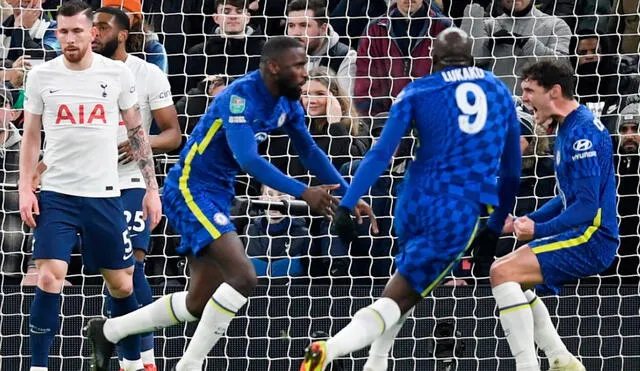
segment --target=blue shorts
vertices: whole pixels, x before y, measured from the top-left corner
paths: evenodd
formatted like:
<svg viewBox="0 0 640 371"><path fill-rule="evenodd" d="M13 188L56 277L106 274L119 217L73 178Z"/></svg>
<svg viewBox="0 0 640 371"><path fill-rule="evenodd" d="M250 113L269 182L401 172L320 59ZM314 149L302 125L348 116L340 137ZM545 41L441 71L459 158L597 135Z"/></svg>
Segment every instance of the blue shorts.
<svg viewBox="0 0 640 371"><path fill-rule="evenodd" d="M134 188L130 189L121 190L121 198L124 210L124 213L128 227L130 238L134 249L143 250L147 255L148 251L151 234L149 227L149 220L143 220L143 213L142 202L146 192L146 189Z"/></svg>
<svg viewBox="0 0 640 371"><path fill-rule="evenodd" d="M34 242L33 259L53 259L62 260L68 263L73 249L82 237L82 254L83 262L87 270L92 273L96 272L100 269L120 269L129 267L134 264L133 249L129 238L121 201L119 197L105 198L93 198L74 196L48 191L42 191L39 196L40 215L36 219L37 226L34 230Z"/></svg>
<svg viewBox="0 0 640 371"><path fill-rule="evenodd" d="M479 203L448 195L426 195L419 191L408 190L416 195L404 195L400 198L395 211L395 226L399 244L399 253L395 256L395 261L399 274L406 279L413 289L423 296L428 295L452 269L470 245L477 231L481 208Z"/></svg>
<svg viewBox="0 0 640 371"><path fill-rule="evenodd" d="M170 224L181 237L181 242L177 252L182 255L192 255L197 256L203 249L225 233L237 230L230 218L229 211L231 204L231 200L207 191L181 190L172 184L165 183L163 190L163 208Z"/></svg>
<svg viewBox="0 0 640 371"><path fill-rule="evenodd" d="M543 292L552 292L557 295L563 284L572 281L600 273L608 268L614 261L618 245L617 239L604 233L593 226L589 226L564 232L553 236L532 241L529 245L536 256L540 265L544 283L536 287Z"/></svg>

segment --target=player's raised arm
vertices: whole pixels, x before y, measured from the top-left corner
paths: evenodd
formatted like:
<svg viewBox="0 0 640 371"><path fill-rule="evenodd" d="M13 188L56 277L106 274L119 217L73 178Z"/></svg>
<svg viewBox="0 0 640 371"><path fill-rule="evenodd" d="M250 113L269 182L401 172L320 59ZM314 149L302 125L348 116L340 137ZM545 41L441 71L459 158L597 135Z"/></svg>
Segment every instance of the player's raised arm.
<svg viewBox="0 0 640 371"><path fill-rule="evenodd" d="M509 125L505 144L500 161L500 170L498 184L499 207L497 207L488 220L487 225L494 233L499 234L501 233L505 219L513 209L515 203L520 181L522 162L522 158L520 146L520 126L516 111L514 106L509 114L508 123Z"/></svg>
<svg viewBox="0 0 640 371"><path fill-rule="evenodd" d="M159 223L161 216L161 205L159 195L159 189L155 174L152 150L146 133L142 124L142 118L138 108L134 79L132 73L123 65L123 73L121 93L118 101L121 111L121 115L127 129L127 133L134 159L138 164L144 179L147 191L143 201L143 218L151 218L151 230Z"/></svg>
<svg viewBox="0 0 640 371"><path fill-rule="evenodd" d="M344 195L348 189L348 185L344 179L329 160L327 156L316 144L308 130L305 121L303 109L300 103L296 102L294 107L296 114L294 118L282 128L287 134L291 138L291 142L303 165L324 184L339 184L340 188L336 190L338 194Z"/></svg>
<svg viewBox="0 0 640 371"><path fill-rule="evenodd" d="M226 137L229 147L233 153L235 159L243 170L254 177L261 183L265 184L272 188L291 195L297 198L301 198L306 201L313 210L326 216L333 216L336 200L328 194L328 191L336 189L338 185L315 187L308 187L299 181L287 176L276 167L267 161L259 155L258 150L253 131L247 123L249 120L243 116L245 123L229 123L226 127ZM239 121L239 119L234 119L226 121Z"/></svg>
<svg viewBox="0 0 640 371"><path fill-rule="evenodd" d="M380 176L388 166L393 155L402 138L405 134L413 118L410 93L407 94L407 88L400 94L392 107L387 121L378 141L375 144L366 154L359 166L354 178L346 194L341 201L340 206L351 210L356 204L361 196L364 195L371 186Z"/></svg>
<svg viewBox="0 0 640 371"><path fill-rule="evenodd" d="M39 85L39 76L36 71L32 71L26 83L25 96L25 111L24 130L20 148L19 171L19 195L20 211L22 219L29 227L35 227L36 223L33 215L39 215L39 208L37 199L32 186L32 181L38 160L40 151L41 141L42 117L44 106Z"/></svg>
<svg viewBox="0 0 640 371"><path fill-rule="evenodd" d="M599 198L601 171L599 162L600 156L600 138L596 135L588 136L588 131L578 128L573 131L565 145L565 153L571 156L569 168L573 186L576 196L576 201L571 203L566 209L554 217L545 222L536 222L534 226L533 238L541 238L551 236L591 222L598 216L599 206ZM563 204L560 200L560 210Z"/></svg>

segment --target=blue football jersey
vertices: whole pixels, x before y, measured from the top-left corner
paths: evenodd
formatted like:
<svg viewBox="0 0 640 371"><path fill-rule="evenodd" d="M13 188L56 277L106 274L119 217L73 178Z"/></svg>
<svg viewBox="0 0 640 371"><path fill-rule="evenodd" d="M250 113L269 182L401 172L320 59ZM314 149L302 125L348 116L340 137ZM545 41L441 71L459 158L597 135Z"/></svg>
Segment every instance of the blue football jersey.
<svg viewBox="0 0 640 371"><path fill-rule="evenodd" d="M616 187L613 164L613 146L609 133L599 119L595 118L592 112L581 104L578 109L569 114L559 127L555 144L555 165L558 193L562 201L563 211L578 201L578 193L574 184L576 180L595 177L599 178L599 193L592 196L597 197L597 204L599 209L600 225L600 230L613 237L618 237L618 230L616 204Z"/></svg>
<svg viewBox="0 0 640 371"><path fill-rule="evenodd" d="M241 170L228 141L227 135L230 131L250 128L252 137L245 138L247 145L255 146L266 139L268 134L275 129L281 128L290 134L297 131L312 147L314 143L306 127L303 109L299 101L291 101L284 97L276 98L267 89L258 70L237 80L222 91L214 100L203 117L199 121L180 154L180 161L170 170L165 185L177 187L180 183L187 183L190 189L210 191L230 199L234 196L234 185L237 175Z"/></svg>
<svg viewBox="0 0 640 371"><path fill-rule="evenodd" d="M491 73L475 67L454 67L422 78L409 84L401 93L395 101L380 139L367 155L358 171L372 173L369 177L378 176L376 166L386 166L401 137L411 129L417 134L418 142L415 158L405 175L406 188L415 187L426 193L437 194L443 193L460 196L472 201L492 205L499 205L498 179L503 151L509 147L509 176L517 179L520 170L519 135L520 131L514 102L509 91L502 82ZM357 174L342 204L352 208L360 194L365 193L368 188L369 178L361 182ZM364 173L361 178L368 177Z"/></svg>

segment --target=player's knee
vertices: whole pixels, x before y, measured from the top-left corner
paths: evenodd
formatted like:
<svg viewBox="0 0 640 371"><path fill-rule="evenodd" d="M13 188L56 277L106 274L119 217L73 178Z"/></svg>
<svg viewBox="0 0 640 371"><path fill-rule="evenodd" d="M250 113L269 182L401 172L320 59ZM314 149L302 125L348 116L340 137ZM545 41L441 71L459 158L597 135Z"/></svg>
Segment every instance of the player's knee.
<svg viewBox="0 0 640 371"><path fill-rule="evenodd" d="M125 298L133 294L134 290L132 275L132 269L130 273L129 270L123 270L118 274L109 278L107 282L107 287L111 295L116 298Z"/></svg>
<svg viewBox="0 0 640 371"><path fill-rule="evenodd" d="M492 287L494 287L498 285L511 280L510 273L508 266L506 261L496 261L491 265L489 274Z"/></svg>
<svg viewBox="0 0 640 371"><path fill-rule="evenodd" d="M38 273L37 286L42 290L48 292L55 293L59 293L62 289L64 282L64 275L58 274L50 270L42 269Z"/></svg>
<svg viewBox="0 0 640 371"><path fill-rule="evenodd" d="M250 266L245 268L240 272L227 280L227 283L244 296L246 297L250 296L253 289L257 284L257 278L255 270L250 263Z"/></svg>

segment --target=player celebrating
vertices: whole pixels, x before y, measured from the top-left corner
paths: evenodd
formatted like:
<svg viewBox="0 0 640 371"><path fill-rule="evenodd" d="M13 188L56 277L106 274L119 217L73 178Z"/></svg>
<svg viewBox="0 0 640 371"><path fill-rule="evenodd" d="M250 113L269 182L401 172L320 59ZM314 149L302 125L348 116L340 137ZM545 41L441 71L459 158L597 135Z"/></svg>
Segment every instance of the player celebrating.
<svg viewBox="0 0 640 371"><path fill-rule="evenodd" d="M531 290L521 290L538 285L557 294L562 283L602 272L613 263L618 244L618 228L616 216L616 200L612 145L608 131L589 109L579 104L574 98L573 70L560 61L541 61L525 69L522 76L523 102L533 108L538 125L552 118L559 123L555 147L555 165L558 195L538 210L518 219L508 218L505 224L505 233L515 232L519 240L536 239L492 264L490 276L493 294L500 309L500 319L512 353L516 357L517 370L539 370L534 342L543 350L549 359L551 370L585 371L584 366L569 352L559 337L544 305Z"/></svg>
<svg viewBox="0 0 640 371"><path fill-rule="evenodd" d="M387 285L381 298L355 314L351 323L329 340L313 342L307 349L300 371L322 371L334 359L372 344L364 371L386 371L388 353L410 310L439 283L465 251L473 237L484 205L501 205L488 222L502 227L505 218L513 206L520 173L519 126L511 95L503 83L492 74L472 66L471 48L472 42L462 30L451 28L439 34L433 45L434 74L413 82L404 89L394 104L379 141L365 156L347 193L340 204L334 222L339 236L347 242L352 238L354 229L350 213L357 199L366 192L387 166L397 146L411 124L417 129L420 144L415 159L405 175L405 187L399 196L395 214L395 227L400 245L400 252L395 258L397 271Z"/></svg>
<svg viewBox="0 0 640 371"><path fill-rule="evenodd" d="M150 136L151 147L156 152L166 152L177 148L182 141L176 111L173 104L169 83L166 76L158 67L127 53L125 48L130 28L128 16L118 8L104 7L94 11L93 21L98 33L92 45L93 51L111 59L122 61L133 72L144 130L148 134L153 118L162 132L158 135ZM140 171L131 158L131 148L124 126L120 126L118 140L121 157L119 168L121 197L136 261L133 276L134 291L139 305L144 306L153 301L151 288L144 274L144 260L148 250L151 232L147 221L143 219L142 202L145 191ZM141 358L147 371L156 370L153 348L154 344L152 332L141 335ZM118 353L123 354L119 348Z"/></svg>
<svg viewBox="0 0 640 371"><path fill-rule="evenodd" d="M117 168L117 133L120 114L125 122L135 158L141 169L147 188L143 203L144 215L150 217L152 226L157 224L162 213L148 138L141 126L141 118L136 106L137 101L133 76L124 65L91 52L90 46L95 34L90 6L82 2L72 1L62 6L57 13L58 26L56 34L64 55L31 70L27 80L25 98L25 126L20 158L20 179L19 186L21 218L34 230L34 259L38 268L37 287L30 315L30 332L32 359L31 370L46 370L48 352L58 327L59 300L72 249L78 243L78 233L83 238L83 262L90 271L101 270L113 299L113 316L120 316L139 307L132 288L133 253L121 204ZM124 362L127 370L142 370L139 351L140 337L132 337L122 341L125 347ZM41 126L45 131L47 141L43 160L46 170L41 176L42 187L38 201L31 184L40 150Z"/></svg>
<svg viewBox="0 0 640 371"><path fill-rule="evenodd" d="M94 358L97 362L99 370L106 370L114 344L129 335L166 327L179 323L199 320L199 324L187 349L176 367L178 371L201 370L205 357L224 333L235 314L246 302L256 282L255 271L229 217L236 175L242 168L265 185L305 200L313 210L329 216L334 214L335 200L327 191L338 188L339 193L346 192L347 185L311 137L306 126L303 109L299 101L302 86L307 80L305 49L294 38L276 37L269 40L264 47L259 71L253 72L236 81L221 92L198 124L181 154L179 163L171 169L164 187L165 211L169 220L182 238L179 252L188 255L191 280L188 291L165 296L126 317L90 321L87 327L88 338L95 344ZM301 160L322 182L333 186L308 187L282 173L258 154L257 142L263 141L268 133L278 127L288 133ZM368 205L360 201L357 210L370 214L374 227L375 221Z"/></svg>

